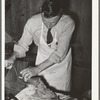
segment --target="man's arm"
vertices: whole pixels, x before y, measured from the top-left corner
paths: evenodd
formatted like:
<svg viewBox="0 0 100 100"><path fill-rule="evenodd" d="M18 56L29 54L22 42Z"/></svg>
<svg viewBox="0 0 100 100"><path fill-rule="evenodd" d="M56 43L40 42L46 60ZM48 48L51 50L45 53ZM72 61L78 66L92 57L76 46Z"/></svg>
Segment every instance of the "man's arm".
<svg viewBox="0 0 100 100"><path fill-rule="evenodd" d="M18 42L18 43L14 45L14 51L11 56L12 57L8 57L10 58L6 60L5 63L5 67L9 69L13 68L11 67L14 62L17 58L21 58L26 56L26 51L30 50L29 49L29 46L32 42L32 37L33 39L30 29L30 21L28 21L25 26L24 29L23 34L21 38Z"/></svg>
<svg viewBox="0 0 100 100"><path fill-rule="evenodd" d="M28 68L21 71L22 76L23 76L25 81L26 81L33 76L36 76L37 75L44 70L57 63L60 63L64 59L66 54L67 54L69 46L69 44L74 28L74 23L72 22L70 22L69 25L65 26L65 27L62 33L60 38L59 39L58 43L58 47L56 51L53 52L49 58L40 64L35 67Z"/></svg>

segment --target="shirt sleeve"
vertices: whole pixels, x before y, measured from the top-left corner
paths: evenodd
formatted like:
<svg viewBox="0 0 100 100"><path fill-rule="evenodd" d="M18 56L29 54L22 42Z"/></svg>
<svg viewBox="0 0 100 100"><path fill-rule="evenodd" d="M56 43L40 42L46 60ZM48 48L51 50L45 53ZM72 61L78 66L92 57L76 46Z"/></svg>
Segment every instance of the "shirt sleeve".
<svg viewBox="0 0 100 100"><path fill-rule="evenodd" d="M14 45L14 51L17 52L17 56L18 58L25 57L26 56L26 52L29 50L29 46L32 42L33 38L31 32L32 34L31 30L30 21L28 20L24 28L23 34L21 38L18 42L18 43Z"/></svg>
<svg viewBox="0 0 100 100"><path fill-rule="evenodd" d="M68 24L65 25L58 40L58 46L57 50L52 53L52 54L49 58L49 60L55 63L60 63L62 60L63 62L63 60L66 56L69 48L70 42L72 35L73 32L75 27L74 21L72 20L73 21L69 21Z"/></svg>

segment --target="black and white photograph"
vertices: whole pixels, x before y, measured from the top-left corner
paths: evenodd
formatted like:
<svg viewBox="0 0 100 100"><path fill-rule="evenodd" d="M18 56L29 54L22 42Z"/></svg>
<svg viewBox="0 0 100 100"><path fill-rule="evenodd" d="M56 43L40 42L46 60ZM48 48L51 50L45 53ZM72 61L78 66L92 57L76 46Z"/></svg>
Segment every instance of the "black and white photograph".
<svg viewBox="0 0 100 100"><path fill-rule="evenodd" d="M5 11L5 15L4 19L5 19L4 25L5 29L3 33L5 38L4 43L5 44L4 49L4 88L4 100L92 100L92 0L5 0L4 5Z"/></svg>

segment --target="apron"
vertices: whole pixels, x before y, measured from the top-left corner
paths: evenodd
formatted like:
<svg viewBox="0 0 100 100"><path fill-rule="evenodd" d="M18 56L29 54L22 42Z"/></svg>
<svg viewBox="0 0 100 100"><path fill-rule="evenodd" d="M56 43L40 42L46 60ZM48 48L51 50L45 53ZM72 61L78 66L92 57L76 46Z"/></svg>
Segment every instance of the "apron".
<svg viewBox="0 0 100 100"><path fill-rule="evenodd" d="M72 59L71 52L71 48L70 48L67 54L67 55L63 61L59 63L53 65L41 72L39 75L44 77L44 78L50 86L56 89L56 90L65 91L70 91L71 79L71 69ZM51 45L51 47L46 43L43 37L43 22L42 25L40 40L40 43L38 47L38 49L36 61L36 65L38 65L50 57L50 56L57 48L56 41L57 43L57 37L56 39L57 35L57 32L55 32L55 35L53 41L50 45Z"/></svg>

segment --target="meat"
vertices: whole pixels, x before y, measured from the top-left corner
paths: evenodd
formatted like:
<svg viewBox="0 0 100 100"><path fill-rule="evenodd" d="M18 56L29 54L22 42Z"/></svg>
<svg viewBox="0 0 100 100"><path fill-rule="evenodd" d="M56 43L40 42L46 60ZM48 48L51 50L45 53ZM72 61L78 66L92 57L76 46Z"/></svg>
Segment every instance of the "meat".
<svg viewBox="0 0 100 100"><path fill-rule="evenodd" d="M19 92L15 97L19 99L20 100L58 100L58 98L56 94L54 93L56 92L54 92L48 88L47 87L41 79L40 77L36 77L29 79L27 85L27 87Z"/></svg>

